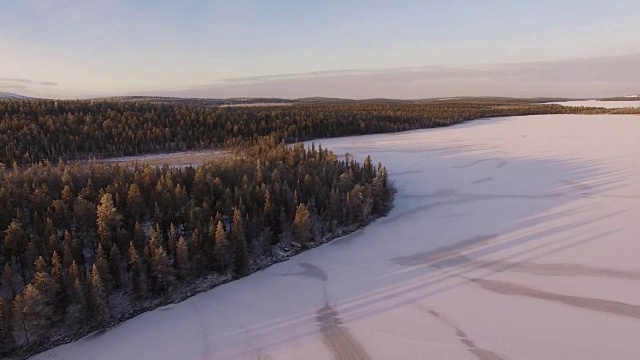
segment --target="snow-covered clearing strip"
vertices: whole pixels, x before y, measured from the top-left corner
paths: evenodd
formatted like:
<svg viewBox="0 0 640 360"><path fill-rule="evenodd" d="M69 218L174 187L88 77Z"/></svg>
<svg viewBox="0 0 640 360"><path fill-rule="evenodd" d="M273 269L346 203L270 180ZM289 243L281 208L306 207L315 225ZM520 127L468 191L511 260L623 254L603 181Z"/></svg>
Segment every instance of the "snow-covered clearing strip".
<svg viewBox="0 0 640 360"><path fill-rule="evenodd" d="M132 156L116 157L97 160L98 163L113 164L117 164L129 166L133 166L137 163L142 164L146 164L154 166L160 166L167 165L173 167L181 167L194 166L217 159L228 154L226 151L218 150L203 150L201 151L190 151L166 153L161 153Z"/></svg>

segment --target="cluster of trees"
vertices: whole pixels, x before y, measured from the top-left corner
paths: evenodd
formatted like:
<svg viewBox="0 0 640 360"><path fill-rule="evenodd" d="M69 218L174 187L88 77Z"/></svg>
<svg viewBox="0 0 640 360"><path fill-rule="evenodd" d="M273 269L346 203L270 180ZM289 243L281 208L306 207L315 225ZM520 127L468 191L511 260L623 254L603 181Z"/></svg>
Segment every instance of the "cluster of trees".
<svg viewBox="0 0 640 360"><path fill-rule="evenodd" d="M312 147L306 150L302 144L287 146L269 137L212 163L182 168L139 166L131 168L99 164L79 165L38 163L27 167L15 166L0 173L0 349L0 355L21 347L35 348L61 334L74 336L122 318L125 309L179 292L181 287L212 274L228 278L242 276L273 259L275 249L304 249L324 240L345 226L365 222L388 211L392 194L385 167L374 165L369 157L361 164L349 157L339 158L326 149Z"/></svg>
<svg viewBox="0 0 640 360"><path fill-rule="evenodd" d="M269 136L289 142L329 137L403 131L412 129L445 126L477 118L556 113L606 111L605 109L579 109L560 106L506 102L497 99L493 101L460 102L455 100L425 103L367 102L311 104L298 103L291 106L238 108L202 106L179 103L153 103L149 102L101 100L73 101L36 100L28 101L0 101L0 161L9 167L14 162L26 164L44 160L50 160L127 155L168 151L179 151L218 147Z"/></svg>

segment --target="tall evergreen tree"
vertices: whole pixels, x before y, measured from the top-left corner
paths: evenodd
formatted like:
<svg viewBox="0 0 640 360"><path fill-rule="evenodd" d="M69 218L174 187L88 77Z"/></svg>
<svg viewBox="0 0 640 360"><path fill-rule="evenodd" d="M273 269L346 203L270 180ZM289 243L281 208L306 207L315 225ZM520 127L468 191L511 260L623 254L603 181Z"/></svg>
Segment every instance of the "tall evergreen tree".
<svg viewBox="0 0 640 360"><path fill-rule="evenodd" d="M127 195L127 207L129 218L128 220L135 222L140 221L142 218L145 205L143 197L139 187L136 183L130 185Z"/></svg>
<svg viewBox="0 0 640 360"><path fill-rule="evenodd" d="M226 233L222 221L218 221L216 228L215 237L214 255L215 261L215 266L219 272L224 273L227 269L229 265L229 246Z"/></svg>
<svg viewBox="0 0 640 360"><path fill-rule="evenodd" d="M111 194L106 193L101 196L100 203L97 208L97 229L99 236L101 245L108 249L111 247L117 230L120 226L122 217L118 212L114 204Z"/></svg>
<svg viewBox="0 0 640 360"><path fill-rule="evenodd" d="M179 278L184 279L188 277L190 270L189 248L187 243L183 236L180 236L176 246L176 265L178 272Z"/></svg>
<svg viewBox="0 0 640 360"><path fill-rule="evenodd" d="M123 285L122 272L121 267L122 261L122 257L119 250L118 246L114 244L111 249L109 253L109 270L112 277L114 281L115 287L119 288Z"/></svg>
<svg viewBox="0 0 640 360"><path fill-rule="evenodd" d="M162 246L158 246L152 249L153 252L151 260L151 276L157 292L166 293L174 281L174 271L171 262Z"/></svg>
<svg viewBox="0 0 640 360"><path fill-rule="evenodd" d="M57 287L55 298L55 305L58 313L62 313L64 310L66 301L68 297L66 292L68 291L65 280L65 273L62 262L59 255L58 255L57 251L54 251L52 256L51 263L51 276Z"/></svg>
<svg viewBox="0 0 640 360"><path fill-rule="evenodd" d="M305 204L301 203L297 207L294 220L292 226L292 234L293 240L302 246L307 246L310 238L311 238L311 219L310 214Z"/></svg>
<svg viewBox="0 0 640 360"><path fill-rule="evenodd" d="M144 267L138 254L133 242L131 242L129 248L129 266L130 282L132 287L132 291L135 298L143 298L146 296L147 288L146 277L144 273Z"/></svg>
<svg viewBox="0 0 640 360"><path fill-rule="evenodd" d="M235 255L234 266L234 270L237 275L242 276L247 275L249 264L248 259L247 246L243 228L242 215L237 207L234 212L232 232L232 238L234 245Z"/></svg>
<svg viewBox="0 0 640 360"><path fill-rule="evenodd" d="M109 312L108 301L102 280L97 268L96 265L93 265L91 275L91 296L93 313L95 321L98 326L102 327L106 326L109 319Z"/></svg>
<svg viewBox="0 0 640 360"><path fill-rule="evenodd" d="M5 231L5 236L3 244L3 250L5 261L5 263L10 263L12 256L17 258L18 254L17 253L20 248L24 244L25 238L24 232L22 226L22 222L20 218L16 216L11 222L9 226Z"/></svg>

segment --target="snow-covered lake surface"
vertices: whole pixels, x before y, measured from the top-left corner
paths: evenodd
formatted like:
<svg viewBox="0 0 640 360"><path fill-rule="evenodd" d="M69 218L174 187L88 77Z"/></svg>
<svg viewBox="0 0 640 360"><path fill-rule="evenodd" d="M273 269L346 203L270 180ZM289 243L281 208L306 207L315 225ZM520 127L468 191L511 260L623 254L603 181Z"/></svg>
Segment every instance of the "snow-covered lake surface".
<svg viewBox="0 0 640 360"><path fill-rule="evenodd" d="M593 100L575 101L553 102L547 104L555 104L567 106L582 107L592 107L615 108L619 108L640 107L640 99L636 100L626 101L607 101Z"/></svg>
<svg viewBox="0 0 640 360"><path fill-rule="evenodd" d="M480 120L453 127L410 132L323 140L322 144L338 153L351 153L361 159L368 154L385 164L399 191L392 213L357 233L309 251L243 279L219 287L176 304L145 313L110 330L42 353L34 359L341 359L443 359L458 360L541 359L640 359L638 340L640 332L640 117L553 115Z"/></svg>

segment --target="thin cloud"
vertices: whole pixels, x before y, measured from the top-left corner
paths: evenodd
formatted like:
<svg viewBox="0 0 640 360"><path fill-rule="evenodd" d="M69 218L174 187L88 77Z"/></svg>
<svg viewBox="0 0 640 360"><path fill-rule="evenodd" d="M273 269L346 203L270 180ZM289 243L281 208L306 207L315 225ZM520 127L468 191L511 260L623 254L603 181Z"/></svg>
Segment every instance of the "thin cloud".
<svg viewBox="0 0 640 360"><path fill-rule="evenodd" d="M23 84L14 83L12 84L0 84L0 89L15 91L24 91L29 89L29 87L27 85Z"/></svg>
<svg viewBox="0 0 640 360"><path fill-rule="evenodd" d="M35 85L50 86L58 86L59 84L54 82L46 81L36 81L28 79L20 78L0 78L0 83L29 84Z"/></svg>
<svg viewBox="0 0 640 360"><path fill-rule="evenodd" d="M0 82L5 82L20 83L24 83L31 84L34 82L32 81L27 79L17 78L0 78Z"/></svg>
<svg viewBox="0 0 640 360"><path fill-rule="evenodd" d="M49 91L58 89L58 83L47 81L40 81L23 78L18 78L6 77L4 78L0 78L0 92L4 91L19 94L24 96L39 97L43 94L53 94Z"/></svg>

